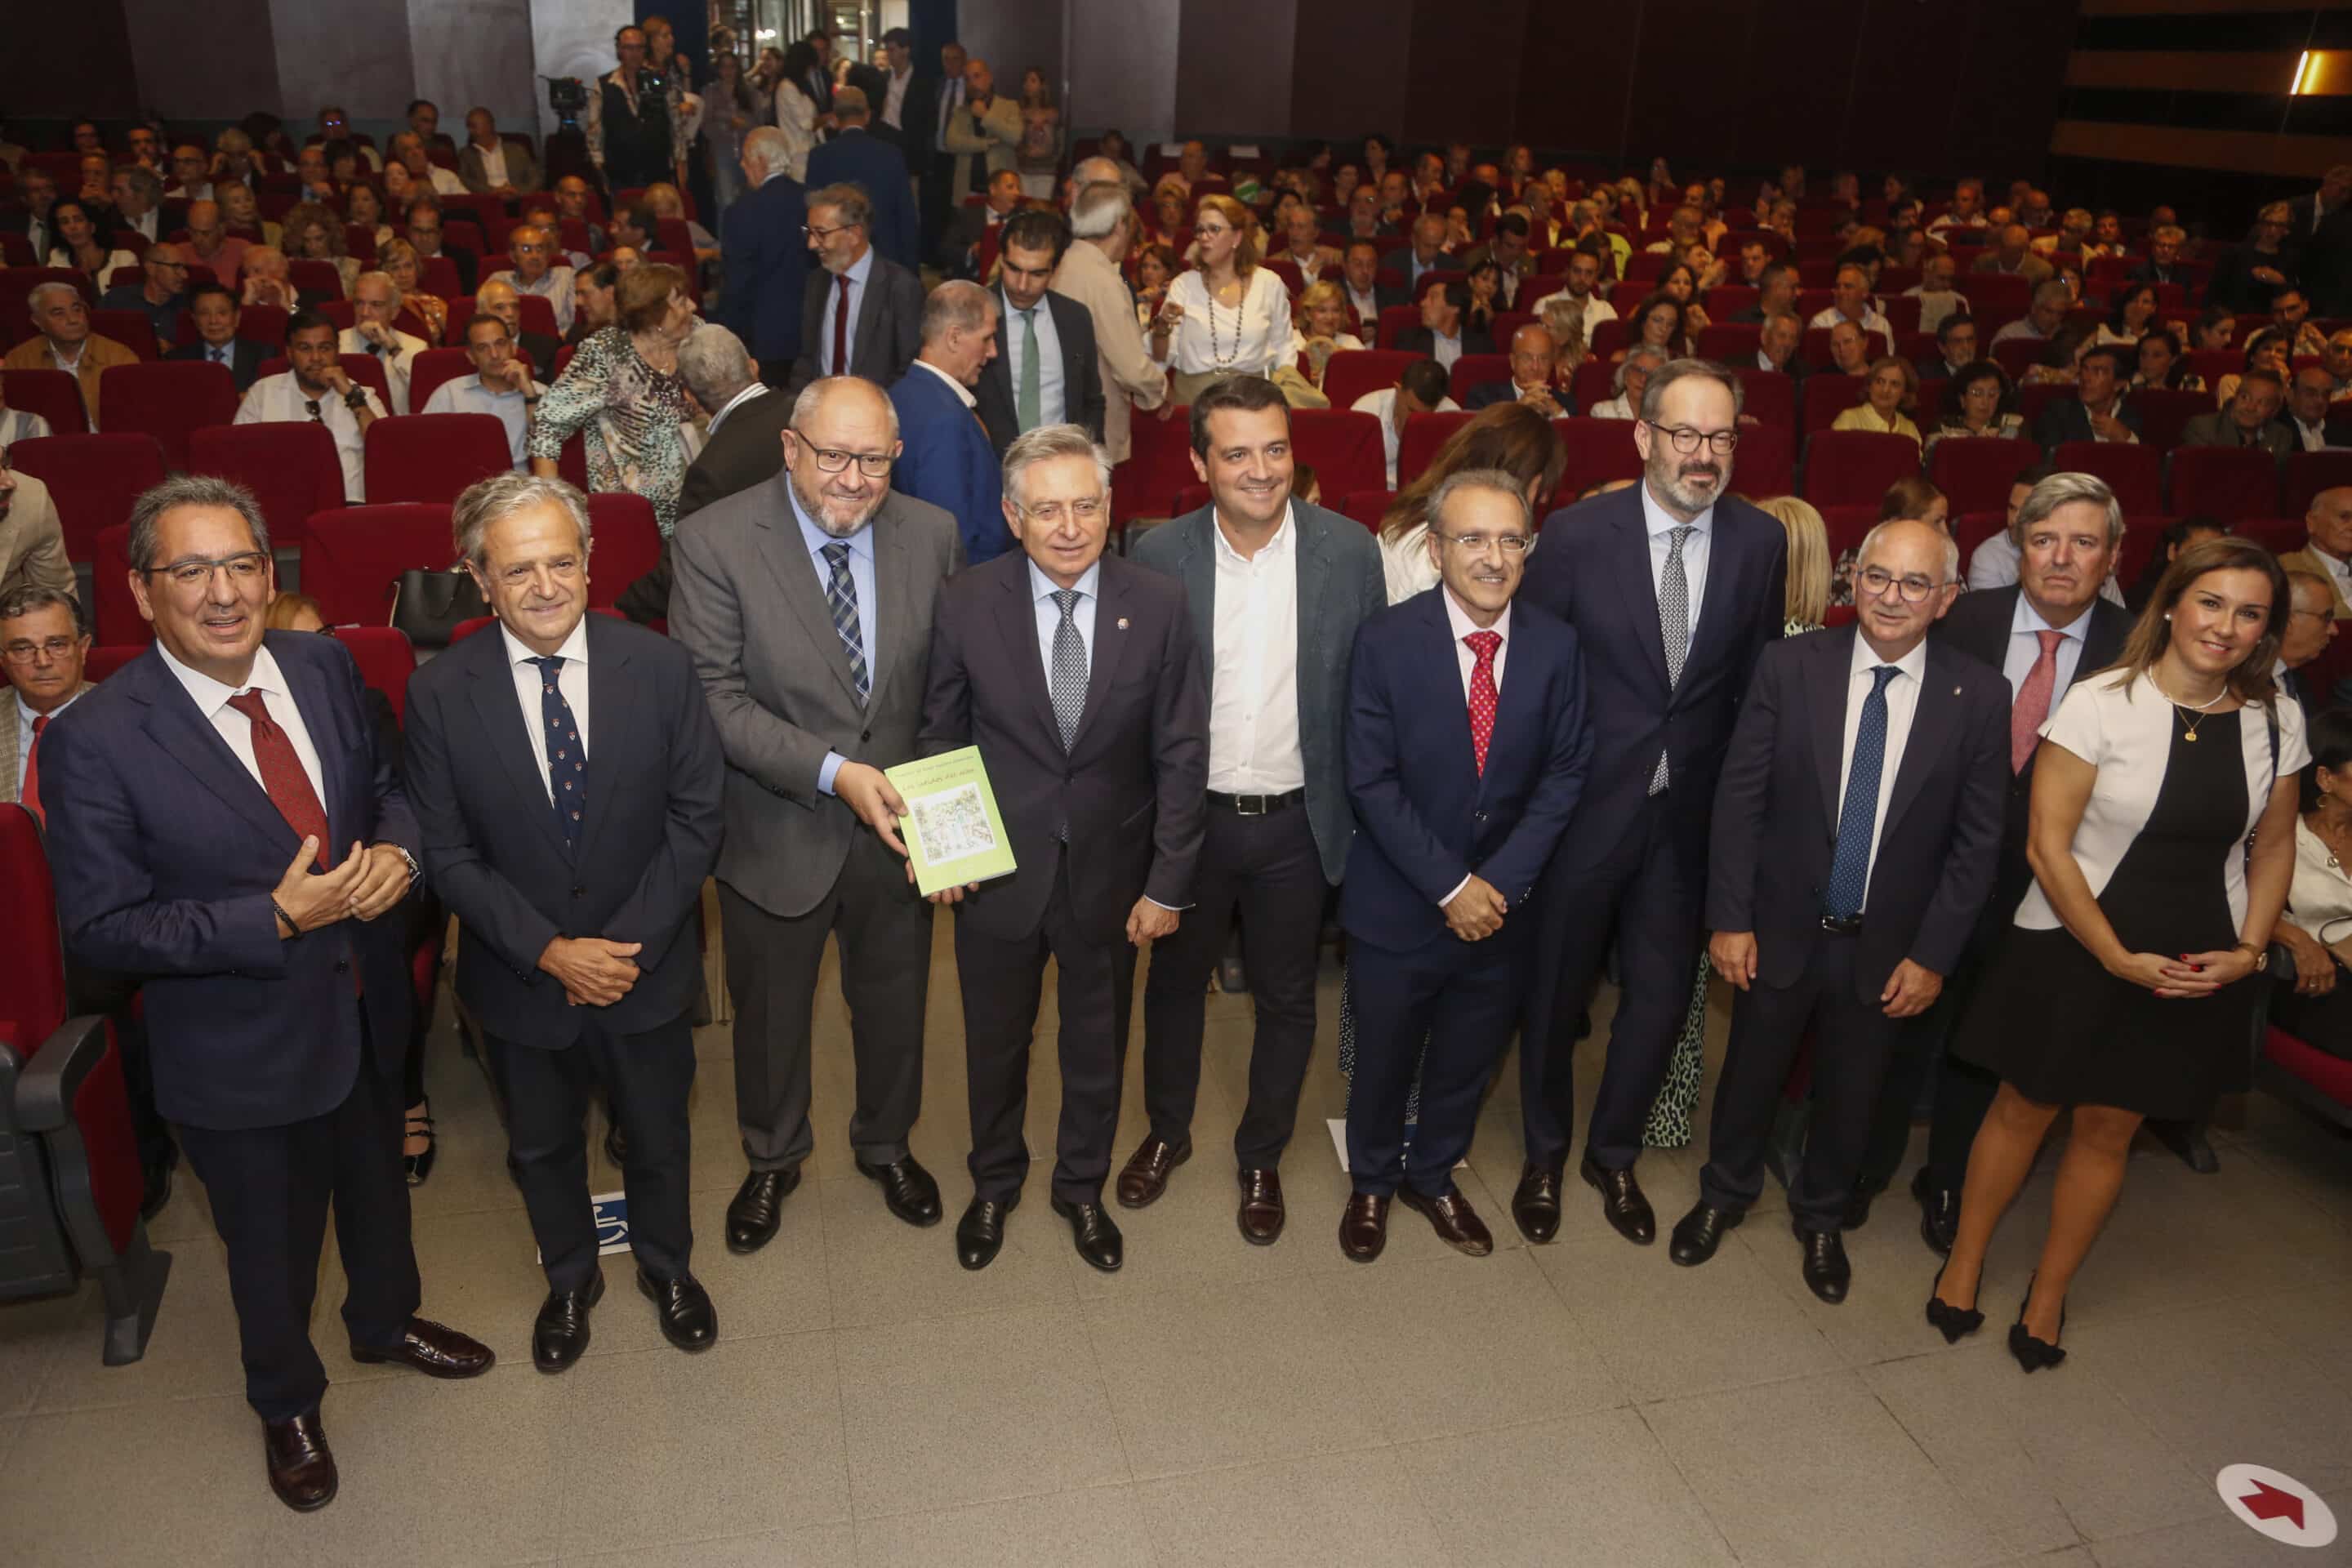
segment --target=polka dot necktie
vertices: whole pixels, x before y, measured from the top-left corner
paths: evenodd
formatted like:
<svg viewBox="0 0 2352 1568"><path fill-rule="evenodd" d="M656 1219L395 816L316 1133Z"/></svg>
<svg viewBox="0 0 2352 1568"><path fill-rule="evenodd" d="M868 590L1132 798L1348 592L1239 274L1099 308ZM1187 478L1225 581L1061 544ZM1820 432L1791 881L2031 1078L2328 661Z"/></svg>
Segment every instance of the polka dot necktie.
<svg viewBox="0 0 2352 1568"><path fill-rule="evenodd" d="M1481 777L1486 766L1496 713L1497 691L1494 675L1494 660L1503 640L1500 635L1489 629L1470 633L1462 639L1475 657L1469 687L1468 713L1476 766Z"/></svg>
<svg viewBox="0 0 2352 1568"><path fill-rule="evenodd" d="M561 690L559 676L565 660L562 656L544 656L528 661L541 668L545 754L548 761L551 802L568 849L576 851L581 835L585 804L585 752L572 711Z"/></svg>

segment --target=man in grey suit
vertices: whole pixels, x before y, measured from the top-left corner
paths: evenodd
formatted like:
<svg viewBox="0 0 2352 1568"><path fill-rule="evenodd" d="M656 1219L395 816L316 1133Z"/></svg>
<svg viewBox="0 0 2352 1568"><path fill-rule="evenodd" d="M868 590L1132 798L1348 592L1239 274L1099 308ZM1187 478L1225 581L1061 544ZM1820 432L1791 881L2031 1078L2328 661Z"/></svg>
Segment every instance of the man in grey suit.
<svg viewBox="0 0 2352 1568"><path fill-rule="evenodd" d="M1205 985L1237 908L1256 1017L1248 1100L1234 1140L1241 1193L1236 1222L1245 1240L1264 1247L1279 1238L1286 1216L1277 1163L1293 1131L1316 1030L1315 967L1327 889L1339 882L1355 829L1342 771L1340 731L1357 626L1386 604L1381 556L1371 534L1350 520L1294 500L1289 416L1280 391L1265 379L1244 375L1213 384L1192 404L1193 467L1211 489L1212 504L1142 536L1132 558L1183 583L1209 687L1207 825L1193 879L1193 906L1173 934L1156 942L1145 991L1145 1099L1151 1129L1120 1173L1116 1195L1130 1209L1154 1202L1191 1152L1189 1130L1201 1073Z"/></svg>
<svg viewBox="0 0 2352 1568"><path fill-rule="evenodd" d="M793 367L786 390L795 395L818 377L853 374L887 386L907 373L919 352L924 289L914 273L877 253L872 244L873 209L866 192L855 184L833 184L809 192L806 200L808 243L821 268L808 278L803 297L800 353Z"/></svg>
<svg viewBox="0 0 2352 1568"><path fill-rule="evenodd" d="M727 1212L727 1246L746 1254L771 1241L813 1143L809 1119L811 1012L826 939L840 938L842 987L850 1013L857 1086L848 1134L859 1171L880 1184L889 1211L913 1226L935 1225L941 1215L938 1184L910 1153L907 1138L919 1109L932 915L908 879L895 830L903 804L881 770L917 758L935 600L963 558L954 519L938 507L891 492L888 474L901 449L893 408L878 385L855 377L826 377L803 390L782 435L784 470L771 480L711 503L683 521L674 536L669 631L693 653L726 752L726 838L717 868L729 983L738 1011L735 1059L739 1123L750 1171Z"/></svg>

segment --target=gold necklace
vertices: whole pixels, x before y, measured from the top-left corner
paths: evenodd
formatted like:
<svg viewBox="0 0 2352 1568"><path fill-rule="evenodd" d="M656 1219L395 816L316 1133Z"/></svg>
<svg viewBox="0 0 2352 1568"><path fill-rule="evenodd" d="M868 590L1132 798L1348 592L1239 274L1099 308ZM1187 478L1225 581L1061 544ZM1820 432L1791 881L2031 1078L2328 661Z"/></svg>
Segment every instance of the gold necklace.
<svg viewBox="0 0 2352 1568"><path fill-rule="evenodd" d="M2229 693L2226 679L2221 690L2204 703L2192 706L2198 716L2193 721L2187 716L2189 706L2182 704L2169 695L2157 679L2151 668L2148 677L2149 680L2174 709L2183 726L2184 741L2192 743L2198 740L2198 728L2211 708Z"/></svg>

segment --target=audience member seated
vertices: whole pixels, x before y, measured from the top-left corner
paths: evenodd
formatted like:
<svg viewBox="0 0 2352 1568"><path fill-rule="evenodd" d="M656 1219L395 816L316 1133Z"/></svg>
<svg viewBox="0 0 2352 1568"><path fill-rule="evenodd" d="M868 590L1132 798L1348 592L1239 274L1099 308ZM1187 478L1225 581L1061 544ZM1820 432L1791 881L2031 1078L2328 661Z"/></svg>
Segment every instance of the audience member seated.
<svg viewBox="0 0 2352 1568"><path fill-rule="evenodd" d="M1381 258L1381 266L1403 277L1409 291L1417 289L1423 274L1434 270L1453 270L1461 264L1444 251L1445 224L1442 216L1425 213L1412 223L1410 245L1391 250Z"/></svg>
<svg viewBox="0 0 2352 1568"><path fill-rule="evenodd" d="M2294 372L2285 389L2285 407L2278 423L2294 439L2297 448L2305 452L2352 447L2352 406L2337 406L2331 400L2332 382L2326 370L2315 364Z"/></svg>
<svg viewBox="0 0 2352 1568"><path fill-rule="evenodd" d="M400 308L413 313L425 329L425 341L427 347L441 346L446 335L448 307L446 300L420 289L421 265L414 247L407 240L395 238L383 245L378 251L378 268L391 279L398 295Z"/></svg>
<svg viewBox="0 0 2352 1568"><path fill-rule="evenodd" d="M2352 619L2352 487L2339 487L2322 491L2312 499L2305 514L2306 542L2302 549L2281 556L2282 564L2290 570L2310 571L2335 585L2335 616L2338 621Z"/></svg>
<svg viewBox="0 0 2352 1568"><path fill-rule="evenodd" d="M2035 433L2035 440L2049 453L2063 442L2089 440L2118 444L2137 444L2141 424L2140 412L2126 402L2128 352L2121 346L2094 345L2084 352L2075 365L2076 398L2053 398L2043 410Z"/></svg>
<svg viewBox="0 0 2352 1568"><path fill-rule="evenodd" d="M2269 312L2274 294L2295 285L2294 260L2286 245L2291 225L2290 203L2279 200L2262 206L2246 240L2224 257L2213 269L2205 297L2208 305L2225 305L2243 313Z"/></svg>
<svg viewBox="0 0 2352 1568"><path fill-rule="evenodd" d="M2141 337L2135 353L2136 373L2131 381L2134 388L2148 387L2166 390L2207 391L2203 378L2190 368L2184 358L2179 337L2169 328L2155 327Z"/></svg>
<svg viewBox="0 0 2352 1568"><path fill-rule="evenodd" d="M615 261L597 262L575 277L575 315L572 329L562 335L561 344L575 346L616 322L618 312L616 288L623 269ZM511 281L500 285L511 289Z"/></svg>
<svg viewBox="0 0 2352 1568"><path fill-rule="evenodd" d="M404 237L415 251L421 277L425 265L436 257L446 258L457 271L461 292L476 292L478 263L473 253L465 249L448 250L444 248L444 214L437 201L423 198L409 205L405 211L406 226Z"/></svg>
<svg viewBox="0 0 2352 1568"><path fill-rule="evenodd" d="M1423 290L1419 302L1420 325L1399 331L1394 342L1398 351L1429 355L1448 371L1464 353L1490 354L1496 352L1492 335L1465 321L1472 299L1468 284L1456 280Z"/></svg>
<svg viewBox="0 0 2352 1568"><path fill-rule="evenodd" d="M1412 415L1428 412L1459 412L1461 407L1447 395L1449 376L1433 360L1424 359L1407 364L1393 387L1363 395L1351 405L1351 411L1372 414L1380 422L1384 448L1388 488L1394 490L1398 484L1398 458L1402 430Z"/></svg>
<svg viewBox="0 0 2352 1568"><path fill-rule="evenodd" d="M2294 867L2286 908L2273 930L2273 941L2285 945L2294 961L2294 984L2272 987L2269 1016L2282 1028L2313 1048L2340 1058L2352 1058L2352 978L2347 978L2347 962L2352 959L2352 877L2344 868L2352 864L2352 713L2338 710L2314 715L2307 731L2315 764L2305 784L2304 803L2307 808L2296 823ZM2291 589L2306 579L2290 573ZM2296 593L2299 622L2302 593Z"/></svg>
<svg viewBox="0 0 2352 1568"><path fill-rule="evenodd" d="M207 268L216 281L234 287L238 283L249 240L228 233L222 209L217 202L204 200L190 204L184 224L188 238L182 251L193 265Z"/></svg>
<svg viewBox="0 0 2352 1568"><path fill-rule="evenodd" d="M2053 279L2039 283L2034 289L2027 315L2002 326L1993 336L1992 346L2018 339L2042 340L2056 335L2074 302L2073 292L2063 281Z"/></svg>
<svg viewBox="0 0 2352 1568"><path fill-rule="evenodd" d="M46 809L40 792L41 743L47 727L92 685L82 675L90 640L84 626L87 618L71 592L70 574L65 588L0 579L0 804L19 803L46 823Z"/></svg>
<svg viewBox="0 0 2352 1568"><path fill-rule="evenodd" d="M549 334L524 330L520 298L509 283L496 281L485 284L475 299L476 313L495 316L507 326L512 354L529 366L535 379L544 384L554 379L553 362L562 344L560 340Z"/></svg>
<svg viewBox="0 0 2352 1568"><path fill-rule="evenodd" d="M719 259L719 241L708 229L687 215L684 200L677 185L667 182L658 182L646 187L642 205L656 219L656 226L649 236L651 248L660 248L658 224L664 220L675 220L685 226L696 263L709 267ZM914 255L911 243L908 254Z"/></svg>
<svg viewBox="0 0 2352 1568"><path fill-rule="evenodd" d="M1668 362L1670 356L1662 350L1641 343L1627 352L1616 366L1612 380L1612 396L1585 412L1590 418L1633 419L1640 417L1640 410L1650 375Z"/></svg>
<svg viewBox="0 0 2352 1568"><path fill-rule="evenodd" d="M1916 405L1917 373L1910 362L1894 354L1878 358L1868 366L1864 402L1839 413L1831 427L1835 430L1896 434L1920 443L1923 437L1907 411Z"/></svg>
<svg viewBox="0 0 2352 1568"><path fill-rule="evenodd" d="M1851 322L1842 322L1831 329L1829 342L1832 363L1831 369L1839 374L1860 377L1869 374L1872 363L1869 342L1860 327Z"/></svg>
<svg viewBox="0 0 2352 1568"><path fill-rule="evenodd" d="M2292 357L2315 357L2324 354L2327 337L2312 319L2312 307L2309 298L2302 289L2290 285L2277 290L2271 300L2271 311L2275 328L2290 336L2289 353Z"/></svg>
<svg viewBox="0 0 2352 1568"><path fill-rule="evenodd" d="M468 193L468 188L457 173L430 162L425 143L413 131L394 135L389 144L390 154L406 169L410 177L421 187L429 189L437 195L461 195Z"/></svg>
<svg viewBox="0 0 2352 1568"><path fill-rule="evenodd" d="M2031 231L2024 224L2011 222L2000 230L1997 243L1985 248L1969 268L1972 274L2000 274L2019 276L2038 286L2053 279L2056 271L2051 261L2031 249Z"/></svg>
<svg viewBox="0 0 2352 1568"><path fill-rule="evenodd" d="M2280 377L2283 384L2290 371L2287 334L2275 328L2265 327L2252 333L2242 345L2243 367L2267 369ZM2221 374L2215 387L2217 406L2226 407L2233 397L2242 372Z"/></svg>
<svg viewBox="0 0 2352 1568"><path fill-rule="evenodd" d="M102 309L139 312L149 319L158 352L167 352L174 343L180 313L187 302L186 289L190 269L181 247L171 244L149 245L142 258L144 279L140 284L121 284L108 290L100 301Z"/></svg>
<svg viewBox="0 0 2352 1568"><path fill-rule="evenodd" d="M104 153L89 153L81 157L79 184L71 199L78 200L88 215L97 236L102 240L110 237L117 228L123 226L112 206L112 164Z"/></svg>
<svg viewBox="0 0 2352 1568"><path fill-rule="evenodd" d="M1526 215L1510 211L1496 221L1493 239L1468 251L1459 264L1467 271L1491 263L1500 270L1500 297L1505 310L1519 309L1518 287L1536 273L1536 261L1531 247L1531 227Z"/></svg>
<svg viewBox="0 0 2352 1568"><path fill-rule="evenodd" d="M1920 264L1921 282L1903 290L1905 297L1920 300L1919 331L1938 331L1942 323L1957 313L1965 313L1969 308L1967 300L1955 288L1956 262L1948 253L1938 252L1927 255Z"/></svg>
<svg viewBox="0 0 2352 1568"><path fill-rule="evenodd" d="M2225 407L2191 417L2183 427L2179 443L2183 447L2226 447L2260 448L2281 459L2301 447L2295 437L2276 422L2284 402L2284 383L2278 371L2260 365L2241 375Z"/></svg>
<svg viewBox="0 0 2352 1568"><path fill-rule="evenodd" d="M352 302L355 324L340 333L339 349L341 353L374 357L383 367L389 389L392 412L397 415L411 414L408 389L415 356L432 345L394 325L403 307L400 291L393 279L382 270L361 273L353 286Z"/></svg>
<svg viewBox="0 0 2352 1568"><path fill-rule="evenodd" d="M1293 203L1282 218L1281 230L1286 243L1275 259L1287 260L1297 268L1304 283L1311 285L1318 281L1324 268L1341 264L1341 252L1319 242L1320 220L1313 207L1304 203Z"/></svg>
<svg viewBox="0 0 2352 1568"><path fill-rule="evenodd" d="M263 219L259 215L257 200L251 187L233 184L216 186L221 212L227 232L253 243L283 247L283 226L278 221Z"/></svg>
<svg viewBox="0 0 2352 1568"><path fill-rule="evenodd" d="M9 467L7 443L0 441L0 600L31 589L70 595L77 593L76 575L66 553L61 520L45 482ZM6 424L6 416L0 413L0 424Z"/></svg>
<svg viewBox="0 0 2352 1568"><path fill-rule="evenodd" d="M536 158L526 144L505 142L498 132L495 118L488 109L477 106L466 114L467 143L458 155L458 176L466 190L511 200L541 189L542 178Z"/></svg>
<svg viewBox="0 0 2352 1568"><path fill-rule="evenodd" d="M255 245L246 250L240 270L241 282L240 300L241 304L268 306L291 312L304 307L290 280L290 263L283 251L273 246Z"/></svg>
<svg viewBox="0 0 2352 1568"><path fill-rule="evenodd" d="M284 249L290 259L324 261L332 265L341 276L341 297L348 299L362 267L359 260L348 252L345 228L341 216L322 204L304 201L288 209L280 223Z"/></svg>
<svg viewBox="0 0 2352 1568"><path fill-rule="evenodd" d="M1712 322L1699 299L1702 283L1700 271L1689 262L1676 262L1670 265L1656 279L1654 292L1674 300L1683 308L1683 337L1692 342Z"/></svg>
<svg viewBox="0 0 2352 1568"><path fill-rule="evenodd" d="M475 374L443 382L425 401L425 414L484 413L498 416L507 428L514 468L526 469L530 427L542 394L527 360L518 355L507 323L495 314L477 313L467 324L464 345Z"/></svg>
<svg viewBox="0 0 2352 1568"><path fill-rule="evenodd" d="M2155 285L2125 283L2112 289L2109 315L2096 334L2096 342L2133 348L2147 331L2157 327L2158 297Z"/></svg>
<svg viewBox="0 0 2352 1568"><path fill-rule="evenodd" d="M1300 295L1294 317L1291 349L1298 374L1316 388L1322 387L1326 369L1334 353L1365 350L1364 341L1347 331L1348 312L1344 286L1335 282L1316 282Z"/></svg>
<svg viewBox="0 0 2352 1568"><path fill-rule="evenodd" d="M14 347L0 363L0 370L58 369L77 377L90 429L103 429L100 417L100 387L102 372L114 366L137 363L139 356L129 347L91 331L88 305L74 285L48 280L34 287L26 297L26 307L37 335Z"/></svg>
<svg viewBox="0 0 2352 1568"><path fill-rule="evenodd" d="M91 280L101 295L110 287L112 276L118 268L138 264L136 257L130 251L111 247L96 212L103 212L80 200L69 198L56 201L49 215L58 235L43 263L47 267L78 270Z"/></svg>
<svg viewBox="0 0 2352 1568"><path fill-rule="evenodd" d="M675 526L682 478L695 453L687 447L694 405L677 370L677 351L698 321L683 271L666 264L645 263L622 275L615 290L616 321L583 342L562 374L543 396L530 436L530 469L541 478L556 479L562 445L574 433L582 434L591 491L636 493L650 501L665 539Z"/></svg>
<svg viewBox="0 0 2352 1568"><path fill-rule="evenodd" d="M1601 260L1593 249L1580 247L1568 259L1561 289L1534 301L1531 307L1553 333L1556 342L1566 343L1572 335L1580 344L1589 345L1594 330L1601 323L1618 319L1615 307L1594 291L1601 276Z"/></svg>
<svg viewBox="0 0 2352 1568"><path fill-rule="evenodd" d="M1788 375L1801 395L1803 382L1812 370L1799 353L1804 328L1793 313L1783 312L1768 317L1761 325L1755 363L1758 369Z"/></svg>
<svg viewBox="0 0 2352 1568"><path fill-rule="evenodd" d="M1963 309L1944 317L1935 329L1938 351L1937 358L1919 366L1923 380L1950 380L1979 362L1979 335L1974 318Z"/></svg>
<svg viewBox="0 0 2352 1568"><path fill-rule="evenodd" d="M2152 551L2137 581L2126 592L2123 603L2136 616L2154 595L2172 561L2191 545L2228 534L2230 529L2210 518L2200 516L2174 520L2161 531L2156 550ZM2332 602L2325 577L2314 577L2322 593L2318 603L2329 626L2333 626ZM2286 642L2283 635L2281 647L2283 658L2286 651Z"/></svg>
<svg viewBox="0 0 2352 1568"><path fill-rule="evenodd" d="M1991 360L1977 360L1963 366L1949 376L1937 428L1927 437L1926 447L1930 452L1937 442L1950 437L2024 437L2023 417L2013 409L2013 390L2008 374Z"/></svg>
<svg viewBox="0 0 2352 1568"><path fill-rule="evenodd" d="M334 439L342 472L346 502L354 505L364 503L364 432L386 412L372 388L353 384L340 363L339 333L331 320L314 310L302 310L289 321L284 350L289 370L254 381L242 398L234 424L313 421L323 425Z"/></svg>
<svg viewBox="0 0 2352 1568"><path fill-rule="evenodd" d="M112 174L110 193L115 211L115 229L134 232L148 245L163 237L162 205L164 186L155 174L142 167L118 169Z"/></svg>
<svg viewBox="0 0 2352 1568"><path fill-rule="evenodd" d="M1508 348L1510 373L1508 380L1485 383L1469 388L1463 402L1465 409L1475 411L1506 402L1522 403L1548 418L1561 417L1570 413L1565 391L1556 384L1557 351L1550 331L1539 322L1522 325L1513 332ZM1538 497L1531 505L1540 506L1543 498Z"/></svg>
<svg viewBox="0 0 2352 1568"><path fill-rule="evenodd" d="M170 179L164 193L166 198L192 203L212 201L214 196L210 158L203 147L194 142L177 144L172 149L169 164Z"/></svg>
<svg viewBox="0 0 2352 1568"><path fill-rule="evenodd" d="M186 308L195 325L195 340L171 350L164 357L173 361L204 361L222 364L230 371L240 396L252 386L261 363L276 353L268 345L240 337L241 310L236 295L225 285L204 280L188 290Z"/></svg>
<svg viewBox="0 0 2352 1568"><path fill-rule="evenodd" d="M1882 333L1891 344L1894 335L1891 326L1872 298L1868 275L1862 267L1849 264L1837 268L1832 290L1833 303L1813 316L1807 325L1816 329L1831 329L1842 321L1854 321L1866 332Z"/></svg>
<svg viewBox="0 0 2352 1568"><path fill-rule="evenodd" d="M548 230L526 226L515 228L509 237L511 268L493 272L486 281L506 281L520 293L547 299L555 315L559 332L569 334L575 316L574 269L567 265L551 264L558 236Z"/></svg>

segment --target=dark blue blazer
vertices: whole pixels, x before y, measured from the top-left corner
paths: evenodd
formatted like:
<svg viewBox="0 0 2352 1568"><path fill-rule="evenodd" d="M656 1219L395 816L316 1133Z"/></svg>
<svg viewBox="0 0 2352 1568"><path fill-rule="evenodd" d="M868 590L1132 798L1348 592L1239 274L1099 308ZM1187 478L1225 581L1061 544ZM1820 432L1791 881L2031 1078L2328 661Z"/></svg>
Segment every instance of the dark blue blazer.
<svg viewBox="0 0 2352 1568"><path fill-rule="evenodd" d="M900 149L861 128L848 130L810 151L806 164L806 187L811 190L836 183L855 184L866 192L874 209L870 243L883 257L916 272L920 265L919 222L910 190L908 170Z"/></svg>
<svg viewBox="0 0 2352 1568"><path fill-rule="evenodd" d="M584 824L576 852L566 847L538 772L540 710L522 711L499 631L488 626L422 666L410 683L406 721L408 780L429 881L460 921L457 991L488 1033L499 1039L551 1049L572 1044L592 1015L612 1035L642 1034L678 1017L693 1004L700 974L700 950L688 932L722 836L724 765L719 737L690 657L682 645L625 620L588 614L589 743ZM536 968L539 956L557 935L641 942L638 981L618 1003L601 1008L568 1005L561 982Z"/></svg>
<svg viewBox="0 0 2352 1568"><path fill-rule="evenodd" d="M1591 777L1559 850L1563 871L1595 864L1627 834L1643 806L1660 748L1668 752L1674 840L1681 862L1697 879L1704 866L1713 792L1740 703L1762 648L1780 637L1784 622L1786 535L1780 522L1746 502L1727 496L1713 508L1709 563L1695 634L1679 683L1669 688L1639 483L1550 515L1528 563L1518 597L1570 623L1582 647L1592 736Z"/></svg>
<svg viewBox="0 0 2352 1568"><path fill-rule="evenodd" d="M258 375L260 365L278 352L257 342L237 338L232 342L230 370L237 391L241 394L249 389ZM207 356L207 346L200 342L174 348L163 355L164 360L175 362L204 361Z"/></svg>
<svg viewBox="0 0 2352 1568"><path fill-rule="evenodd" d="M1441 584L1374 616L1359 631L1351 667L1345 740L1347 784L1358 826L1341 887L1340 922L1350 934L1391 952L1410 952L1452 938L1439 902L1474 871L1495 887L1517 911L1529 899L1585 788L1591 751L1583 668L1577 633L1520 596L1512 608L1496 721L1484 774L1475 766L1467 710Z"/></svg>
<svg viewBox="0 0 2352 1568"><path fill-rule="evenodd" d="M804 230L806 216L803 187L787 174L778 174L736 201L722 215L720 231L721 261L728 285L722 297L719 320L743 342L766 373L782 374L794 363L801 349L801 311L811 259Z"/></svg>
<svg viewBox="0 0 2352 1568"><path fill-rule="evenodd" d="M978 565L1013 548L1002 510L1002 465L974 410L966 406L939 375L918 363L889 388L888 395L898 413L903 451L892 477L892 489L941 507L955 517L970 565Z"/></svg>
<svg viewBox="0 0 2352 1568"><path fill-rule="evenodd" d="M299 845L284 818L152 647L70 706L44 736L41 752L49 850L67 946L82 963L142 977L158 1109L170 1121L228 1131L283 1125L325 1114L348 1098L362 1065L362 1008L352 1005L353 966L361 973L372 1069L395 1085L407 1050L412 986L398 912L317 929L297 941L280 940L270 898ZM390 842L418 854L419 837L392 757L380 752L358 670L348 649L326 636L269 631L264 639L290 688L320 764L329 830L339 859L352 842Z"/></svg>

